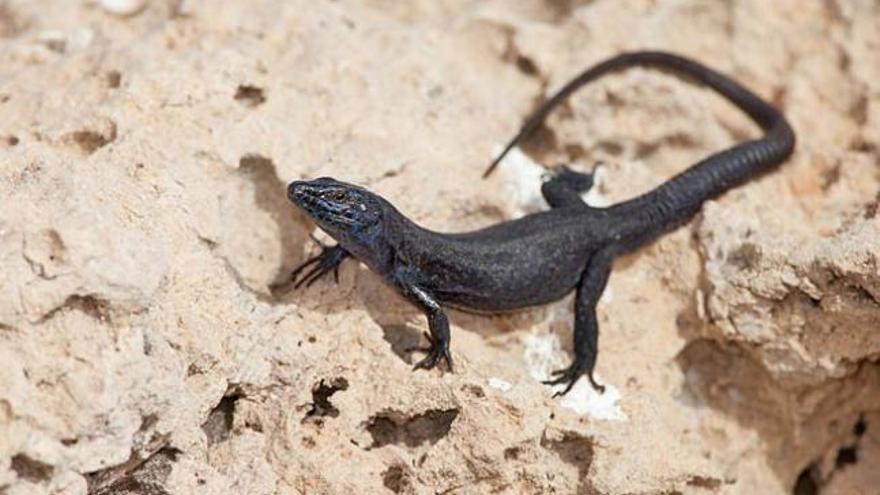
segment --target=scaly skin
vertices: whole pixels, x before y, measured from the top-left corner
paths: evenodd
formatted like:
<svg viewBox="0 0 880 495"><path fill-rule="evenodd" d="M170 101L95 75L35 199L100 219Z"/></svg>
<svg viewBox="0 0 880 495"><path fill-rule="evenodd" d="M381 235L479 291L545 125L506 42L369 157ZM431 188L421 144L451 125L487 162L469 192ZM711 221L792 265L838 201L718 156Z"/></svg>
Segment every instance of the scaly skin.
<svg viewBox="0 0 880 495"><path fill-rule="evenodd" d="M707 157L655 189L639 197L604 208L590 207L579 196L592 185L592 177L562 168L541 189L551 209L468 233L439 233L424 229L406 218L386 200L362 188L330 178L291 182L288 197L338 243L299 268L294 276L309 265L316 265L298 282L308 284L334 270L348 255L355 257L396 288L427 315L430 333L428 355L414 367L431 369L443 358L451 369L449 325L443 305L481 312L501 311L547 303L575 290L574 359L570 367L554 372L555 378L544 383L566 385L557 395L566 394L581 375L586 375L597 391L605 389L592 378L597 356L598 327L595 308L608 279L615 257L640 247L691 218L705 201L778 166L792 154L795 141L793 130L780 112L754 94L728 78L692 60L662 52L637 52L621 54L591 67L571 81L527 119L525 125L483 175L487 176L508 152L572 92L601 75L634 66L652 66L687 76L715 90L750 116L764 131L763 137L740 144Z"/></svg>

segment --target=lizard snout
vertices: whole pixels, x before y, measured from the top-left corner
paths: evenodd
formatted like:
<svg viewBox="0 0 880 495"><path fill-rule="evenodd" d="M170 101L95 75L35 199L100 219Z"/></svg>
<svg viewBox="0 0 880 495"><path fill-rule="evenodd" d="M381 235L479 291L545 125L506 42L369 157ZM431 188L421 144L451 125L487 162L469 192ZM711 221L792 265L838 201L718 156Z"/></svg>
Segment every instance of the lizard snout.
<svg viewBox="0 0 880 495"><path fill-rule="evenodd" d="M308 187L307 182L303 181L292 181L288 186L288 196L291 201L298 203L307 195L307 191Z"/></svg>

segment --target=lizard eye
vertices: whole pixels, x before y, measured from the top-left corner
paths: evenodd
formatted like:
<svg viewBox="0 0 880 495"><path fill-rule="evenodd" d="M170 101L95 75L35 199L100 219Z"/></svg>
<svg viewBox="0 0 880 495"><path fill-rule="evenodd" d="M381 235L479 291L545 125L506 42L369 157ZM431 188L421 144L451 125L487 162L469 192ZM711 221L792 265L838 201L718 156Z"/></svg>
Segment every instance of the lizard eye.
<svg viewBox="0 0 880 495"><path fill-rule="evenodd" d="M328 198L334 201L340 201L344 199L346 194L342 191L336 190L334 191L330 191L327 195Z"/></svg>

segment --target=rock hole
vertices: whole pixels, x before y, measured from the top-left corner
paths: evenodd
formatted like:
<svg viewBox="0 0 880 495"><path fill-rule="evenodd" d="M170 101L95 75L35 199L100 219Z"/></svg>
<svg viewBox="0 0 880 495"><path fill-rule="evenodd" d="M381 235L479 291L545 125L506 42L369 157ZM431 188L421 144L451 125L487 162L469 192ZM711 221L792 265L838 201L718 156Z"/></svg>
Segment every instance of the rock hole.
<svg viewBox="0 0 880 495"><path fill-rule="evenodd" d="M792 491L793 495L818 495L820 485L818 480L819 474L816 465L814 463L807 466L799 475L796 480Z"/></svg>
<svg viewBox="0 0 880 495"><path fill-rule="evenodd" d="M34 459L27 455L19 453L11 458L11 469L16 473L19 478L35 483L45 481L51 478L54 472L54 467L50 465Z"/></svg>
<svg viewBox="0 0 880 495"><path fill-rule="evenodd" d="M53 309L41 317L38 323L44 323L53 318L60 312L74 310L79 311L101 322L105 322L110 320L110 306L108 302L93 295L83 295L75 294L70 296L59 306Z"/></svg>
<svg viewBox="0 0 880 495"><path fill-rule="evenodd" d="M107 145L116 139L117 135L117 125L113 122L109 122L104 130L100 130L88 129L84 129L71 133L70 137L73 141L82 151L88 155L92 154L99 149Z"/></svg>
<svg viewBox="0 0 880 495"><path fill-rule="evenodd" d="M534 160L540 163L558 149L558 140L554 131L543 122L541 122L527 135L524 138L519 144L522 151Z"/></svg>
<svg viewBox="0 0 880 495"><path fill-rule="evenodd" d="M847 145L847 149L853 151L863 153L874 154L877 150L877 144L871 141L864 136L858 135L853 137Z"/></svg>
<svg viewBox="0 0 880 495"><path fill-rule="evenodd" d="M120 88L121 82L121 73L116 70L112 70L107 72L106 77L106 82L108 87L112 89Z"/></svg>
<svg viewBox="0 0 880 495"><path fill-rule="evenodd" d="M13 147L19 144L20 141L18 137L14 135L10 135L3 138L1 142L4 142L7 147Z"/></svg>
<svg viewBox="0 0 880 495"><path fill-rule="evenodd" d="M684 133L676 132L662 137L657 140L649 142L640 142L636 144L634 152L634 157L638 159L647 159L652 155L662 148L693 148L697 143L693 137Z"/></svg>
<svg viewBox="0 0 880 495"><path fill-rule="evenodd" d="M732 265L741 270L753 270L758 267L762 259L762 253L759 247L752 243L747 242L741 245L730 253L727 258L727 262Z"/></svg>
<svg viewBox="0 0 880 495"><path fill-rule="evenodd" d="M540 78L540 71L536 63L529 57L521 53L514 40L514 35L513 31L508 31L506 45L504 51L501 56L502 61L513 64L521 73L529 77L533 77Z"/></svg>
<svg viewBox="0 0 880 495"><path fill-rule="evenodd" d="M558 24L563 22L572 16L573 12L579 7L586 5L594 1L595 0L544 0L544 4L551 16L551 22Z"/></svg>
<svg viewBox="0 0 880 495"><path fill-rule="evenodd" d="M687 485L705 489L711 491L715 491L719 489L722 483L722 481L716 478L708 477L697 475L692 475L687 481Z"/></svg>
<svg viewBox="0 0 880 495"><path fill-rule="evenodd" d="M880 190L876 195L874 200L869 203L865 208L863 218L867 220L872 219L876 217L880 208Z"/></svg>
<svg viewBox="0 0 880 495"><path fill-rule="evenodd" d="M312 394L313 400L311 408L303 419L305 421L310 418L325 417L338 417L339 411L328 399L337 392L347 390L349 386L348 381L344 378L339 377L332 379L328 385L323 379L312 389Z"/></svg>
<svg viewBox="0 0 880 495"><path fill-rule="evenodd" d="M856 446L847 446L839 449L835 460L835 465L838 469L858 462L858 457L857 450Z"/></svg>
<svg viewBox="0 0 880 495"><path fill-rule="evenodd" d="M864 287L860 285L853 285L851 286L847 286L846 289L859 304L870 304L874 303L880 305L880 301L868 290Z"/></svg>
<svg viewBox="0 0 880 495"><path fill-rule="evenodd" d="M420 414L407 417L398 412L390 412L378 414L370 418L366 427L372 438L373 442L367 449L377 448L391 444L403 444L409 447L417 447L425 443L434 444L449 433L452 424L460 412L456 407L452 409L432 409Z"/></svg>
<svg viewBox="0 0 880 495"><path fill-rule="evenodd" d="M863 126L867 123L870 110L870 101L867 94L861 94L856 100L850 108L848 112L851 119L859 126Z"/></svg>
<svg viewBox="0 0 880 495"><path fill-rule="evenodd" d="M562 434L561 439L549 439L546 435L541 438L541 446L556 453L563 461L574 466L578 469L579 479L584 480L588 473L592 461L593 453L593 446L591 440L573 432L568 431Z"/></svg>
<svg viewBox="0 0 880 495"><path fill-rule="evenodd" d="M72 295L65 301L65 305L69 308L78 310L88 315L93 318L101 321L105 321L109 320L109 304L106 300L100 299L92 295Z"/></svg>
<svg viewBox="0 0 880 495"><path fill-rule="evenodd" d="M622 145L616 142L606 140L602 140L597 143L597 148L612 157L617 157L623 154L624 149Z"/></svg>
<svg viewBox="0 0 880 495"><path fill-rule="evenodd" d="M261 433L264 431L262 424L258 418L248 418L245 422L244 426L249 429L256 432Z"/></svg>
<svg viewBox="0 0 880 495"><path fill-rule="evenodd" d="M152 347L152 343L148 334L144 332L143 337L143 351L145 356L151 356L152 354L153 349Z"/></svg>
<svg viewBox="0 0 880 495"><path fill-rule="evenodd" d="M503 455L505 460L517 460L521 454L521 449L518 447L510 447L504 450Z"/></svg>
<svg viewBox="0 0 880 495"><path fill-rule="evenodd" d="M56 278L60 271L60 264L64 261L65 245L61 237L57 231L53 229L43 229L34 235L29 237L26 242L25 259L30 266L31 270L42 278L49 280Z"/></svg>
<svg viewBox="0 0 880 495"><path fill-rule="evenodd" d="M821 188L823 192L827 192L833 185L837 184L840 180L842 175L841 170L841 163L839 162L833 166L829 169L821 172L822 180Z"/></svg>
<svg viewBox="0 0 880 495"><path fill-rule="evenodd" d="M567 156L569 162L574 162L579 160L587 155L587 151L582 145L575 143L571 143L564 146L564 150Z"/></svg>
<svg viewBox="0 0 880 495"><path fill-rule="evenodd" d="M262 88L251 85L239 85L236 91L234 98L245 106L253 108L260 105L266 101L266 97Z"/></svg>
<svg viewBox="0 0 880 495"><path fill-rule="evenodd" d="M240 392L234 391L227 391L227 394L222 398L218 404L209 414L206 420L201 426L206 435L207 441L209 446L222 442L228 439L234 423L234 418L236 402L244 396Z"/></svg>
<svg viewBox="0 0 880 495"><path fill-rule="evenodd" d="M39 38L44 46L50 50L59 54L65 54L67 47L67 41L61 33L48 32Z"/></svg>
<svg viewBox="0 0 880 495"><path fill-rule="evenodd" d="M411 488L411 483L405 466L401 464L395 464L382 473L383 485L394 493L403 493Z"/></svg>
<svg viewBox="0 0 880 495"><path fill-rule="evenodd" d="M218 242L214 240L202 236L198 236L199 240L211 251L215 250L218 246Z"/></svg>
<svg viewBox="0 0 880 495"><path fill-rule="evenodd" d="M471 384L469 385L462 386L462 390L469 392L473 397L481 399L486 397L484 390L478 385Z"/></svg>
<svg viewBox="0 0 880 495"><path fill-rule="evenodd" d="M865 421L863 414L858 419L853 428L853 433L856 437L861 438L866 433L867 429L867 425Z"/></svg>
<svg viewBox="0 0 880 495"><path fill-rule="evenodd" d="M142 417L142 421L140 426L138 430L141 433L146 432L152 428L157 424L159 419L157 415L152 413Z"/></svg>
<svg viewBox="0 0 880 495"><path fill-rule="evenodd" d="M534 77L538 76L540 72L537 66L534 61L530 58L519 53L515 58L515 64L518 70L527 76Z"/></svg>

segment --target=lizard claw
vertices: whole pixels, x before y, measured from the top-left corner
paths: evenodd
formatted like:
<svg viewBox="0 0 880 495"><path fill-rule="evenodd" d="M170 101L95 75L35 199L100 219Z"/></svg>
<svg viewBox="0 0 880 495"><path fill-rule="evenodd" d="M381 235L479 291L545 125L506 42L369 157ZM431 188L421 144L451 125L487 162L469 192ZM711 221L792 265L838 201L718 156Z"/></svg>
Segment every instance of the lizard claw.
<svg viewBox="0 0 880 495"><path fill-rule="evenodd" d="M584 192L590 189L594 184L594 172L586 173L574 171L566 163L560 163L550 169L546 176L547 180L555 180L560 181L566 184L572 189L579 192Z"/></svg>
<svg viewBox="0 0 880 495"><path fill-rule="evenodd" d="M438 345L428 333L424 334L429 343L429 347L414 348L408 349L427 352L427 356L418 362L413 366L413 370L420 369L433 369L441 359L445 360L449 371L453 372L453 361L449 350L448 345Z"/></svg>
<svg viewBox="0 0 880 495"><path fill-rule="evenodd" d="M567 394L582 375L586 375L594 389L600 394L604 393L605 386L597 383L590 372L586 372L580 364L574 363L567 368L553 371L550 375L558 377L556 378L542 381L543 384L553 386L562 384L566 385L564 389L555 393L552 397L556 398Z"/></svg>
<svg viewBox="0 0 880 495"><path fill-rule="evenodd" d="M348 256L348 252L339 246L324 246L322 243L322 250L320 254L307 260L298 266L291 274L291 281L295 290L304 285L308 287L321 277L332 271L336 282L338 282L338 268L342 261ZM307 272L305 269L311 266Z"/></svg>

